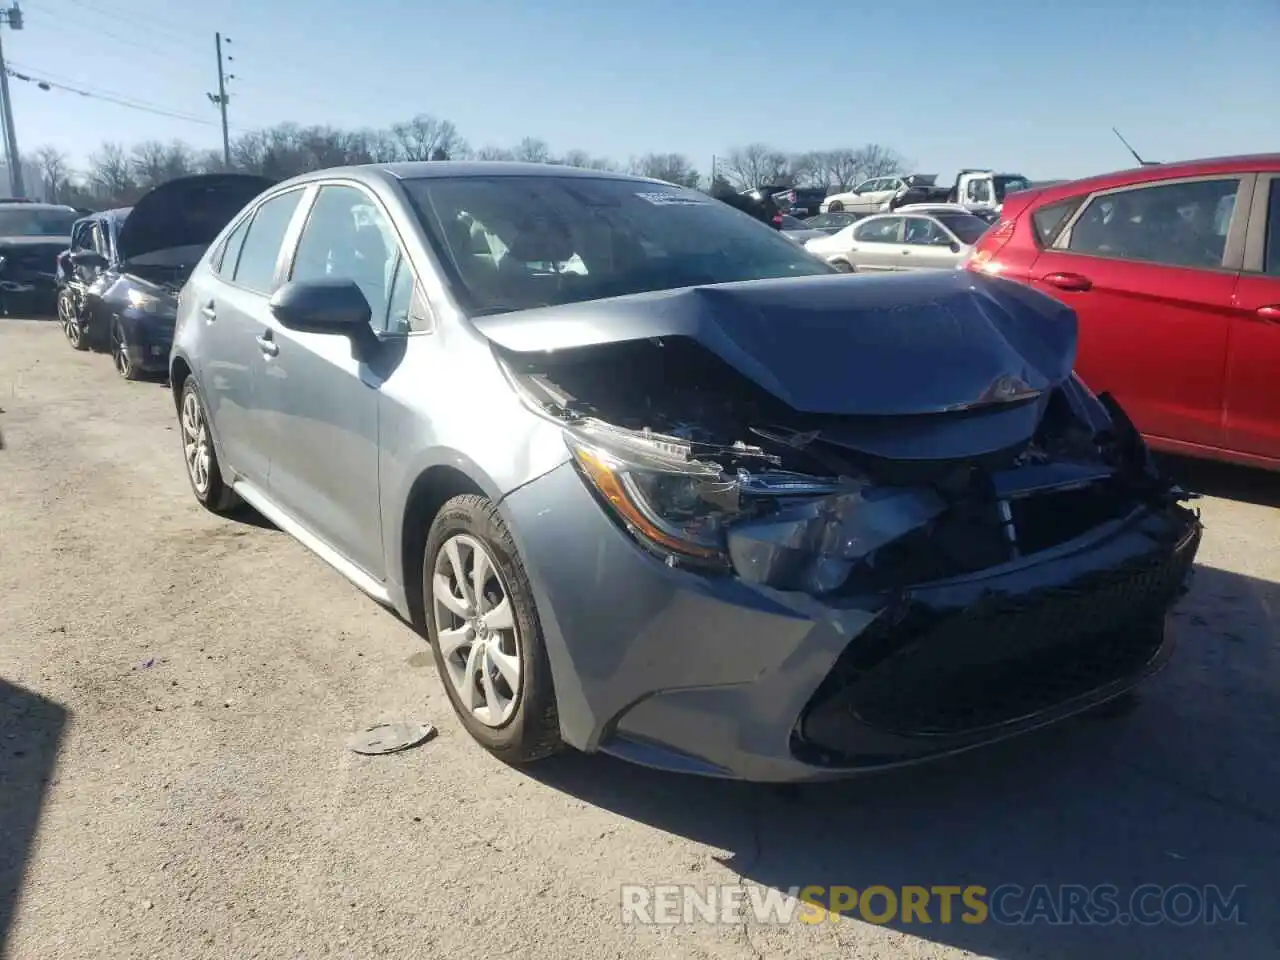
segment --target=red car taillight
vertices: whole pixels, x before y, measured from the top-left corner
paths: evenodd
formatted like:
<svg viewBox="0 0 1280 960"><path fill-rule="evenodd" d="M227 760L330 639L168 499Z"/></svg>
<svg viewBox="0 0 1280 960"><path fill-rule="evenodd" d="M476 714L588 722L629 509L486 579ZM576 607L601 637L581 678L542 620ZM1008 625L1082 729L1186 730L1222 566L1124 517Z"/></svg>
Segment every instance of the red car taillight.
<svg viewBox="0 0 1280 960"><path fill-rule="evenodd" d="M990 272L989 265L1004 246L1012 239L1016 225L1016 219L1001 219L981 236L977 242L974 251L964 264L967 270Z"/></svg>

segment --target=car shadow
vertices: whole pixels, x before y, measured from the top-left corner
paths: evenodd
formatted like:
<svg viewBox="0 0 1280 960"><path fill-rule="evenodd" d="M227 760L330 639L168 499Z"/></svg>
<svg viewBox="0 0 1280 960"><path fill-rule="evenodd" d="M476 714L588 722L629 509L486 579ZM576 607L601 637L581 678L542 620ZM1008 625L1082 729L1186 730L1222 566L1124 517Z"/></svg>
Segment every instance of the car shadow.
<svg viewBox="0 0 1280 960"><path fill-rule="evenodd" d="M1188 490L1208 496L1272 507L1280 506L1280 474L1271 471L1214 461L1162 455L1158 458L1161 465L1175 481Z"/></svg>
<svg viewBox="0 0 1280 960"><path fill-rule="evenodd" d="M720 860L745 882L784 892L810 885L890 888L981 885L989 891L1012 883L1022 888L983 924L963 923L959 899L951 923L943 923L935 903L926 922L903 923L900 913L885 925L917 937L994 958L1225 957L1276 955L1280 931L1280 766L1274 759L1280 736L1280 675L1276 637L1280 634L1280 586L1200 566L1190 592L1173 614L1180 646L1168 667L1143 687L1137 710L1120 718L1083 717L1013 741L921 766L833 783L789 789L667 775L596 756L567 753L529 771L541 781L611 811L699 843L732 852ZM1140 884L1215 886L1242 907L1238 922L1087 925L1014 924L1033 887L1116 885L1122 909ZM832 927L848 953L866 921L853 916ZM786 933L757 926L750 931L758 955ZM683 878L628 876L621 881L655 885Z"/></svg>
<svg viewBox="0 0 1280 960"><path fill-rule="evenodd" d="M0 678L0 956L8 956L6 948L32 851L46 792L54 771L60 743L69 715L65 707Z"/></svg>

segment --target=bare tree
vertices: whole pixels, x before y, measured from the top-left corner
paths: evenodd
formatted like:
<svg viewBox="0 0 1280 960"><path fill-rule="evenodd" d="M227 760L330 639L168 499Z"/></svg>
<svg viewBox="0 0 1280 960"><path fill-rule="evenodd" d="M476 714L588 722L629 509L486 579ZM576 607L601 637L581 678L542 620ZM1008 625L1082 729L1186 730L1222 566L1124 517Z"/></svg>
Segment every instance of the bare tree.
<svg viewBox="0 0 1280 960"><path fill-rule="evenodd" d="M58 202L68 183L71 171L67 155L53 146L46 145L36 151L34 159L51 202Z"/></svg>
<svg viewBox="0 0 1280 960"><path fill-rule="evenodd" d="M474 152L474 158L478 160L487 161L497 161L510 160L514 159L514 153L510 149L489 145L480 148Z"/></svg>
<svg viewBox="0 0 1280 960"><path fill-rule="evenodd" d="M98 151L90 156L88 177L98 195L104 200L115 203L122 203L131 201L137 189L133 176L129 160L120 144L108 141L102 145Z"/></svg>
<svg viewBox="0 0 1280 960"><path fill-rule="evenodd" d="M760 186L780 183L785 180L788 166L786 155L762 143L754 143L744 147L736 148L730 152L724 163L723 170L730 180L742 189L752 189Z"/></svg>
<svg viewBox="0 0 1280 960"><path fill-rule="evenodd" d="M545 163L551 160L550 150L546 142L540 139L531 137L524 137L512 152L512 158L519 161L535 163Z"/></svg>
<svg viewBox="0 0 1280 960"><path fill-rule="evenodd" d="M902 172L905 162L902 156L892 149L878 144L867 144L854 152L853 157L859 180L886 176Z"/></svg>
<svg viewBox="0 0 1280 960"><path fill-rule="evenodd" d="M826 186L828 182L823 155L819 150L791 155L788 159L790 181L800 185L819 186Z"/></svg>
<svg viewBox="0 0 1280 960"><path fill-rule="evenodd" d="M222 150L209 148L192 153L189 159L191 171L195 173L211 173L223 171L225 167Z"/></svg>
<svg viewBox="0 0 1280 960"><path fill-rule="evenodd" d="M700 179L700 175L688 157L680 153L654 154L645 155L631 162L631 170L635 174L687 187L696 187Z"/></svg>
<svg viewBox="0 0 1280 960"><path fill-rule="evenodd" d="M436 149L442 149L448 154L458 153L466 146L452 121L438 119L426 114L421 114L406 122L394 125L390 130L399 147L399 158L405 160L430 160Z"/></svg>
<svg viewBox="0 0 1280 960"><path fill-rule="evenodd" d="M130 161L130 168L138 185L146 190L166 181L166 148L163 143L156 141L147 141L133 146Z"/></svg>

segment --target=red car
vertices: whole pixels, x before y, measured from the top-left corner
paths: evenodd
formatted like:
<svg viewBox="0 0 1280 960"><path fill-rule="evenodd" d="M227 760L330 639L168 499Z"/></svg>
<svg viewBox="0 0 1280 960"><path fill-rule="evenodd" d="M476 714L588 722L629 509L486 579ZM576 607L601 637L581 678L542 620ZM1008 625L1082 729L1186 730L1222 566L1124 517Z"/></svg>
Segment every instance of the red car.
<svg viewBox="0 0 1280 960"><path fill-rule="evenodd" d="M1013 194L1006 198L999 221L982 237L965 268L1025 282L1073 306L1080 318L1077 372L1096 392L1110 391L1156 449L1280 469L1280 153L1150 166Z"/></svg>

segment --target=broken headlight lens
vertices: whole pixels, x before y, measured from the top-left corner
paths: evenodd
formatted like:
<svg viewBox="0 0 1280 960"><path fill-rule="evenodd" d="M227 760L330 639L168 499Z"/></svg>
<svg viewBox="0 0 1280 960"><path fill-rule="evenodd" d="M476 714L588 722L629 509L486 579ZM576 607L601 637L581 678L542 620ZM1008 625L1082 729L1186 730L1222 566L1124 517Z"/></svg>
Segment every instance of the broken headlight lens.
<svg viewBox="0 0 1280 960"><path fill-rule="evenodd" d="M789 474L752 475L742 472L728 474L718 464L692 458L690 445L677 438L623 430L597 421L577 425L565 434L580 472L633 535L662 554L718 565L728 565L724 534L729 525L754 511L759 497L810 496L832 492L832 481Z"/></svg>
<svg viewBox="0 0 1280 960"><path fill-rule="evenodd" d="M706 562L713 562L723 557L723 524L737 516L740 508L736 480L724 477L716 466L688 460L682 461L657 447L653 452L628 449L632 444L600 442L600 438L569 432L565 434L580 471L631 533L661 551Z"/></svg>

